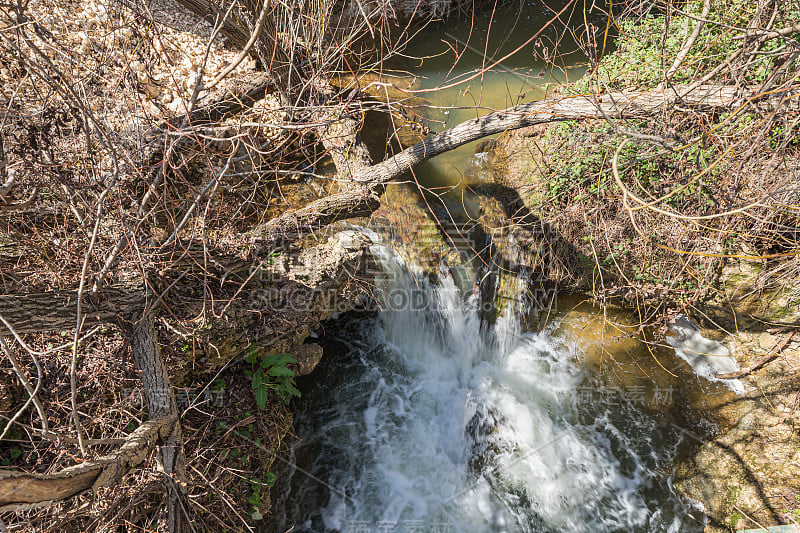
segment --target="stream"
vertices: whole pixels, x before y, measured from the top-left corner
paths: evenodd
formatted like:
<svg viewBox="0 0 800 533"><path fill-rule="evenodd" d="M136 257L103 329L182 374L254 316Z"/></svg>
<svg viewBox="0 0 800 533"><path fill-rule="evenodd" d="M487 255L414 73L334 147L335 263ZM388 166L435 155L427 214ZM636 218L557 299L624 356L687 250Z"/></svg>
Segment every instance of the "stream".
<svg viewBox="0 0 800 533"><path fill-rule="evenodd" d="M469 267L443 264L437 276L422 271L413 257L401 257L390 241L375 233L373 249L382 273L376 294L378 306L337 316L310 340L324 345L324 359L311 375L297 380L303 397L293 402L295 437L289 455L293 466L278 470L268 531L419 532L703 531L703 508L677 494L671 479L677 463L717 430L711 411L735 395L735 387L707 379L697 372L690 341L710 342L686 325L681 337L659 345L645 342L653 332L636 335L633 317L621 312L603 312L578 299L562 295L540 331L528 331L521 321L519 305L507 305L493 323L482 321L480 295L471 289ZM405 52L410 56L428 56L420 63L404 58L404 67L423 79L422 88L439 87L475 74L484 54L499 57L518 46L548 19L544 7L532 1L503 7L491 25L488 17L429 25ZM580 77L584 70L570 33L553 29L498 68L472 79L470 83L424 95L433 105L454 108L444 114L437 132L478 113L544 97L548 83ZM437 157L415 170L416 180L427 189L446 188L443 202L465 203L458 183L481 166L471 145ZM549 70L534 55L559 40L563 67ZM441 40L462 44L463 56L452 70L453 57Z"/></svg>
<svg viewBox="0 0 800 533"><path fill-rule="evenodd" d="M275 531L345 531L349 532L420 531L462 532L633 531L703 531L703 514L696 504L681 498L672 487L670 472L677 458L714 430L713 421L703 416L711 401L730 397L726 387L701 378L666 349L658 353L659 362L669 365L678 378L657 372L655 360L633 339L616 340L603 324L602 313L578 304L556 313L551 323L538 333L522 331L513 306L491 327L480 326L478 295L467 297L447 273L433 282L386 246L374 246L385 274L380 293L386 296L382 311L351 312L329 322L316 340L324 345L325 355L317 370L301 382L303 396L295 405L295 430L298 440L290 451L295 467L281 472L275 491Z"/></svg>

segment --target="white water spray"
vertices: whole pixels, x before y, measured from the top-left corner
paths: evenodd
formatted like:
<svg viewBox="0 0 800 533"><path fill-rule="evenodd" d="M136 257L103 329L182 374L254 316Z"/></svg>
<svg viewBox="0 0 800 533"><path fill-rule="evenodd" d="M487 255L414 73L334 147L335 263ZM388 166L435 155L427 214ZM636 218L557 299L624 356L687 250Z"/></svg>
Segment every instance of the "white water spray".
<svg viewBox="0 0 800 533"><path fill-rule="evenodd" d="M740 370L739 365L726 347L718 342L704 337L696 326L685 316L679 314L671 328L671 335L667 336L667 342L675 349L675 353L689 364L696 374L708 380L725 383L729 389L737 394L745 394L745 385L738 379L720 379L716 375L735 372Z"/></svg>
<svg viewBox="0 0 800 533"><path fill-rule="evenodd" d="M625 414L623 426L608 412L588 412L573 393L584 378L572 354L560 341L545 334L520 334L512 309L489 331L480 329L477 296L464 299L451 278L445 274L437 285L416 274L390 249L380 246L375 249L389 280L381 289L398 307L385 307L369 329L341 335L353 357L342 379L325 392L317 391L318 404L307 406L309 416L317 420L303 445L313 469L310 477L295 472L291 502L283 502L285 527L295 525L295 531L514 531L678 531L683 521L682 506L665 480L653 471L662 453L651 438L655 424L642 414Z"/></svg>

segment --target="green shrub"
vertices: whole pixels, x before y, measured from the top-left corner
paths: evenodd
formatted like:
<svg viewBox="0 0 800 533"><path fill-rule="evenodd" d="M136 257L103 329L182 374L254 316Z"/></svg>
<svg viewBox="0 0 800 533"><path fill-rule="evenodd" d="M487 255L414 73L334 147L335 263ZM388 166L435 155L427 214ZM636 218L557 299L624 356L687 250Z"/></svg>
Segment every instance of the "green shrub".
<svg viewBox="0 0 800 533"><path fill-rule="evenodd" d="M291 354L286 353L276 354L263 357L259 356L257 349L251 344L245 361L251 365L251 369L245 370L245 374L252 378L251 385L254 392L257 404L261 410L265 408L270 392L275 393L285 404L293 397L300 397L302 393L296 388L295 379L295 372L287 366L298 362Z"/></svg>

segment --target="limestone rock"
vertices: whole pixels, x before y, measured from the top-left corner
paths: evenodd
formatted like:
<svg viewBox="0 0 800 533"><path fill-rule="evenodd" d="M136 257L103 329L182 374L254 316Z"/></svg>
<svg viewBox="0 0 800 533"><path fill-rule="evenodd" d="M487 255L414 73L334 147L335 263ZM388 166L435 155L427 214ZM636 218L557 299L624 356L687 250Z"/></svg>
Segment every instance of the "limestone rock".
<svg viewBox="0 0 800 533"><path fill-rule="evenodd" d="M323 348L318 344L310 343L308 344L302 344L295 348L292 354L297 361L297 375L306 375L311 373L316 367L320 361L323 355Z"/></svg>

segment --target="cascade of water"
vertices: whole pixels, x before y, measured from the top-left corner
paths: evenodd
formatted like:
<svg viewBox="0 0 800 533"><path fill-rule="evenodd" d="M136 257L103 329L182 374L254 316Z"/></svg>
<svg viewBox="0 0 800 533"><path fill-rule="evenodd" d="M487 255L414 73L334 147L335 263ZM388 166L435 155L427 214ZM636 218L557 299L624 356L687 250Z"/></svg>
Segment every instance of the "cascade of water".
<svg viewBox="0 0 800 533"><path fill-rule="evenodd" d="M387 275L381 289L387 297L376 319L363 319L332 334L346 356L334 362L336 369L315 384L317 389L302 402L295 419L303 441L296 449L299 464L308 470L292 473L292 490L286 501L278 502L279 527L295 526L295 531L676 531L693 527L685 520L685 508L658 467L673 453L679 439L676 432L656 427L656 421L631 405L612 408L574 393L585 377L567 346L551 333L521 333L513 306L490 328L480 328L477 295L463 297L450 276L443 274L438 282L431 282L404 263L391 249L380 246L375 250Z"/></svg>

